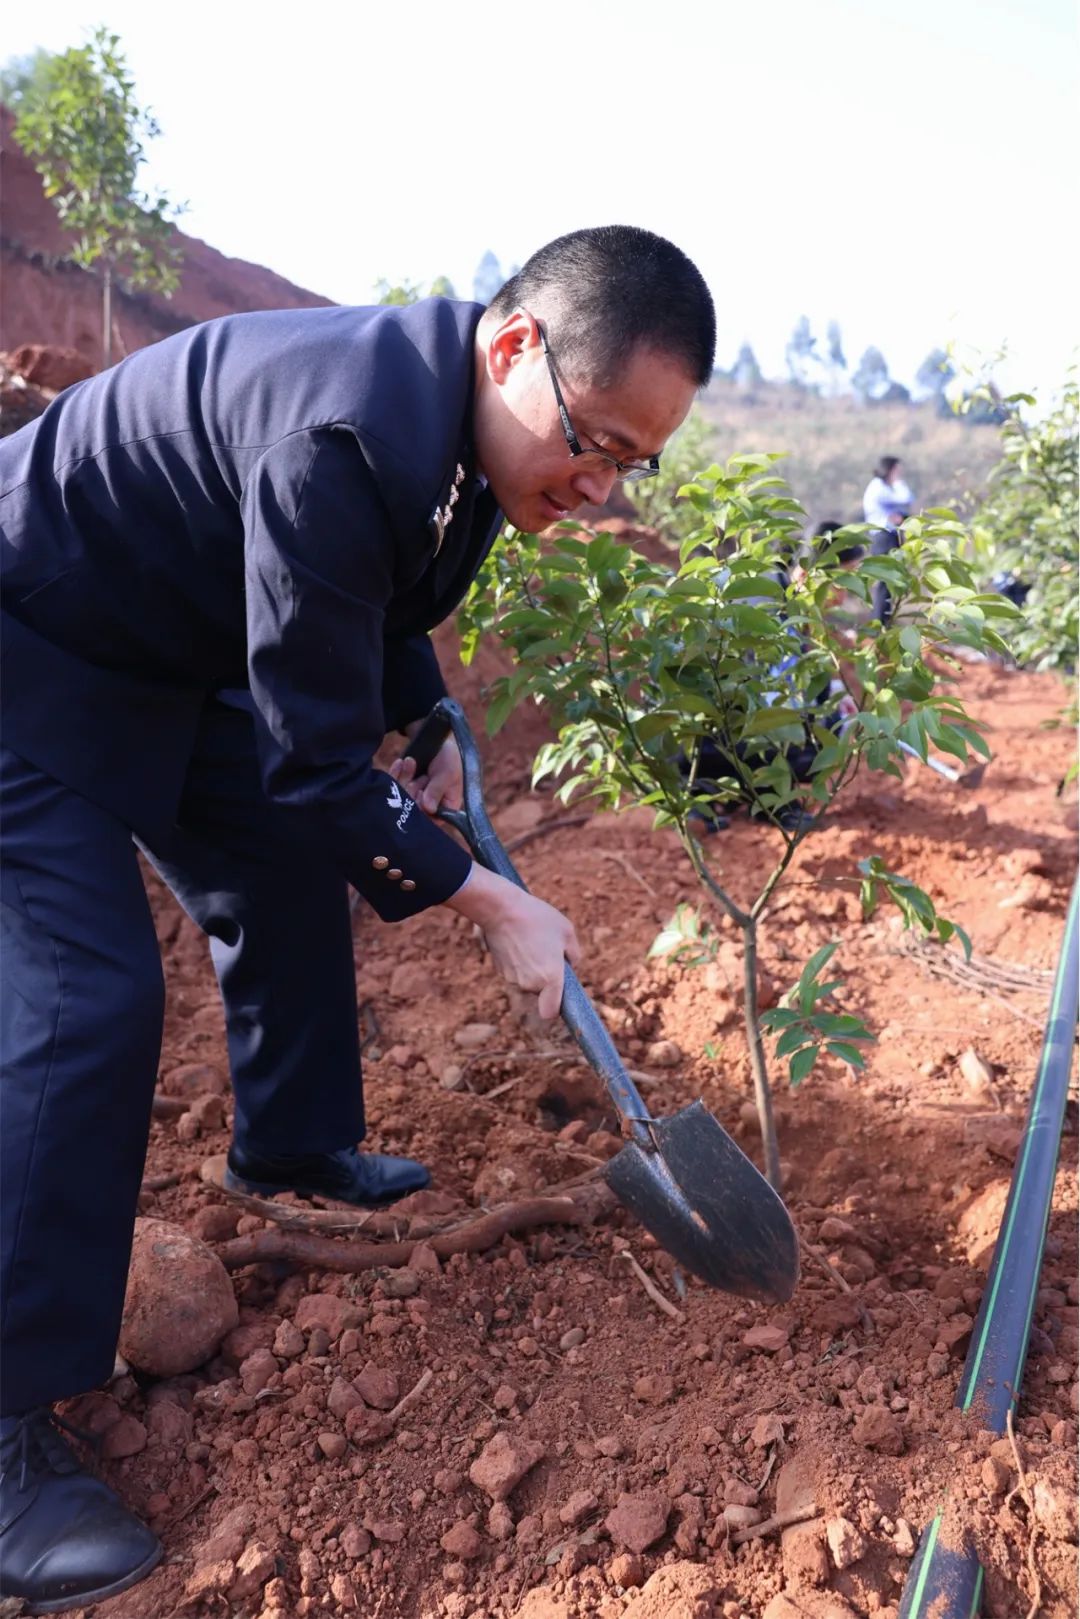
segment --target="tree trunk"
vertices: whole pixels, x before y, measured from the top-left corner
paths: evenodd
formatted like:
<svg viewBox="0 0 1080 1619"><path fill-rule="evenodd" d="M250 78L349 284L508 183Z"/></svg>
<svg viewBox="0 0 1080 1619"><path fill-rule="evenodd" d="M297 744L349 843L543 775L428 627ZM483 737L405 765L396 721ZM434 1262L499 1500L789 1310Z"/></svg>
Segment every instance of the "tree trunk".
<svg viewBox="0 0 1080 1619"><path fill-rule="evenodd" d="M767 1179L779 1196L783 1192L778 1143L759 1019L757 989L757 951L756 922L751 920L743 928L744 994L744 1014L759 1123L762 1139Z"/></svg>
<svg viewBox="0 0 1080 1619"><path fill-rule="evenodd" d="M103 369L108 369L111 364L112 340L112 271L111 264L107 259L104 266L103 289Z"/></svg>

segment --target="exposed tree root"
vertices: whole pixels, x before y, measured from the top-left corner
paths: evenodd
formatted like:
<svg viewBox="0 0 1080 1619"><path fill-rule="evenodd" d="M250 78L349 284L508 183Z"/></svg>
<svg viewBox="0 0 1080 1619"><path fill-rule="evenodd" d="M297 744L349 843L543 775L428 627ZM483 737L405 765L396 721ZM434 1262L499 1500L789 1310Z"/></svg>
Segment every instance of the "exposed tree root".
<svg viewBox="0 0 1080 1619"><path fill-rule="evenodd" d="M404 1241L367 1242L335 1240L327 1236L298 1231L257 1232L229 1240L217 1247L218 1256L230 1271L259 1262L284 1261L340 1273L353 1274L380 1267L394 1268L407 1265L422 1242L441 1260L459 1253L479 1253L491 1248L506 1236L548 1225L588 1225L615 1209L617 1200L605 1183L595 1182L562 1197L541 1197L508 1204L450 1229Z"/></svg>

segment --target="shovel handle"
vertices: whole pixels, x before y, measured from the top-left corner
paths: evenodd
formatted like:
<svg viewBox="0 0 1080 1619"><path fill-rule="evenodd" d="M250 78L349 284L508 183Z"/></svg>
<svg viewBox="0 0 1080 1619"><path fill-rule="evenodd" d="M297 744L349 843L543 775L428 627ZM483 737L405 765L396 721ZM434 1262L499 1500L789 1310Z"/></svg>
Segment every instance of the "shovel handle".
<svg viewBox="0 0 1080 1619"><path fill-rule="evenodd" d="M932 755L928 755L925 761L913 746L898 738L899 745L902 751L934 771L954 784L960 780L960 772L947 765Z"/></svg>
<svg viewBox="0 0 1080 1619"><path fill-rule="evenodd" d="M452 698L440 699L403 756L417 759L418 774L426 768L448 734L453 733L462 757L464 810L440 810L439 817L465 836L476 861L527 892L527 887L500 842L485 808L482 791L482 768L479 753L463 708ZM561 1015L588 1061L602 1079L616 1109L630 1127L631 1135L641 1146L652 1149L651 1119L643 1100L630 1078L607 1030L568 962L565 966Z"/></svg>

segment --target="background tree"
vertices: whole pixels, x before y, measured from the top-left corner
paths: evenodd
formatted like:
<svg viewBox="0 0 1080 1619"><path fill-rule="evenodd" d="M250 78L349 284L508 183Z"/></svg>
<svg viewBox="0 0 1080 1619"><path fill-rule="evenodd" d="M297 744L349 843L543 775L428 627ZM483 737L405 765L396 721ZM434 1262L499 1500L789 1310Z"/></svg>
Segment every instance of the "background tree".
<svg viewBox="0 0 1080 1619"><path fill-rule="evenodd" d="M917 370L915 378L915 391L921 402L937 400L944 396L946 388L955 376L955 371L947 351L939 347L934 347L929 352Z"/></svg>
<svg viewBox="0 0 1080 1619"><path fill-rule="evenodd" d="M407 306L416 303L421 297L420 284L407 281L401 284L393 284L381 277L375 286L376 300L381 305Z"/></svg>
<svg viewBox="0 0 1080 1619"><path fill-rule="evenodd" d="M435 278L431 285L429 296L455 299L457 295L450 279L443 274Z"/></svg>
<svg viewBox="0 0 1080 1619"><path fill-rule="evenodd" d="M865 403L880 402L888 392L890 381L887 364L881 351L875 346L870 346L865 350L851 379L853 388L857 396Z"/></svg>
<svg viewBox="0 0 1080 1619"><path fill-rule="evenodd" d="M739 350L731 375L736 386L743 394L752 394L764 381L762 372L753 350L749 343L743 343Z"/></svg>
<svg viewBox="0 0 1080 1619"><path fill-rule="evenodd" d="M843 348L842 333L839 323L834 319L828 323L826 335L826 350L824 360L826 375L826 392L829 397L836 397L845 391L848 385L847 370L847 363Z"/></svg>
<svg viewBox="0 0 1080 1619"><path fill-rule="evenodd" d="M170 222L183 209L169 203L164 193L149 194L138 190L137 176L144 159L144 142L161 132L150 112L138 106L117 36L99 27L88 44L54 55L42 53L31 59L16 84L16 139L34 162L64 227L76 235L72 258L86 270L100 266L103 285L103 366L112 360L112 292L114 277L129 288L146 288L169 295L179 283L180 249Z"/></svg>
<svg viewBox="0 0 1080 1619"><path fill-rule="evenodd" d="M498 259L489 248L483 255L474 274L473 285L473 296L475 301L488 305L508 278L503 272Z"/></svg>
<svg viewBox="0 0 1080 1619"><path fill-rule="evenodd" d="M810 388L815 386L821 367L821 359L817 352L817 343L811 332L809 318L802 314L797 322L785 348L785 358L791 380L797 387Z"/></svg>
<svg viewBox="0 0 1080 1619"><path fill-rule="evenodd" d="M1070 713L1076 715L1075 679L1080 629L1080 517L1078 513L1078 422L1078 381L1074 372L1049 410L1026 421L1022 410L1036 406L1033 396L990 397L989 406L1008 412L1001 433L1002 457L990 476L989 495L972 518L972 552L987 574L1006 574L1029 587L1021 607L1021 621L1010 638L1014 655L1038 669L1052 670L1069 680L1072 693Z"/></svg>

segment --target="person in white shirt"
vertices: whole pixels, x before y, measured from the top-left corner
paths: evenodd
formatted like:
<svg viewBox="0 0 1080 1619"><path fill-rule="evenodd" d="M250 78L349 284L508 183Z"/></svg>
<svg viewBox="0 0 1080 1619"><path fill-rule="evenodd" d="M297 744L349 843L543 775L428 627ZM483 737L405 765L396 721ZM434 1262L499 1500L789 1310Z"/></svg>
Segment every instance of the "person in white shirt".
<svg viewBox="0 0 1080 1619"><path fill-rule="evenodd" d="M901 476L902 464L897 456L882 456L863 495L864 519L875 531L871 536L871 552L875 555L883 555L897 548L900 543L900 527L914 504L913 492ZM891 599L885 583L879 582L874 586L873 599L874 613L884 627L888 624L892 609Z"/></svg>
<svg viewBox="0 0 1080 1619"><path fill-rule="evenodd" d="M902 464L899 458L885 455L878 464L863 496L864 520L876 528L896 532L910 512L914 499L912 492L901 476Z"/></svg>

